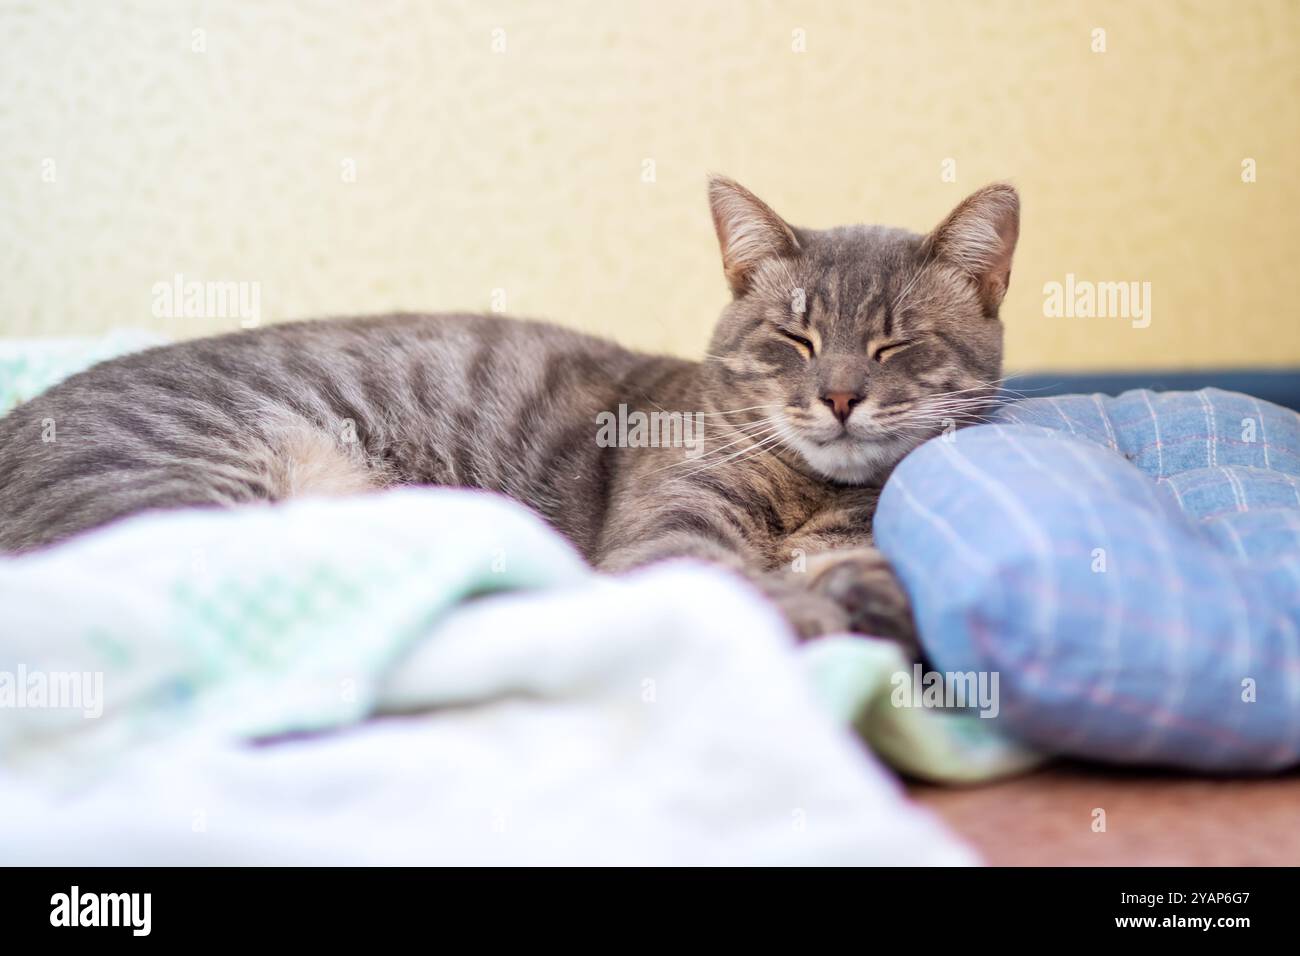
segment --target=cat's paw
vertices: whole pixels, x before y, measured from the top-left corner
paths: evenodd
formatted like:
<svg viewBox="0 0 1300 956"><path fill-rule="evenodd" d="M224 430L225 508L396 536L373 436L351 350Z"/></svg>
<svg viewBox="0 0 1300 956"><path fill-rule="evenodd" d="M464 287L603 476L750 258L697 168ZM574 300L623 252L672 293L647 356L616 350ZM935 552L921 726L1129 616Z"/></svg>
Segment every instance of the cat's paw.
<svg viewBox="0 0 1300 956"><path fill-rule="evenodd" d="M769 598L775 603L800 640L806 640L824 635L849 632L851 628L848 614L840 605L828 596L813 591L796 583L778 578L767 582L766 590Z"/></svg>
<svg viewBox="0 0 1300 956"><path fill-rule="evenodd" d="M810 558L806 572L808 592L830 599L844 611L850 631L895 640L909 653L918 654L920 649L917 632L908 597L887 559L877 549L869 547L827 552Z"/></svg>

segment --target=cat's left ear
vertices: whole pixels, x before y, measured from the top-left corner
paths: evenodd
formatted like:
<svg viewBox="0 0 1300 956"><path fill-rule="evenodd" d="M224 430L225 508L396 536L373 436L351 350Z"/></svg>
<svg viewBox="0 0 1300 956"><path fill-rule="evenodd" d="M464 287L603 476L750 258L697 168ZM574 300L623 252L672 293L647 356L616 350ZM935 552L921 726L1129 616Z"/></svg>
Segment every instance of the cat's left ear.
<svg viewBox="0 0 1300 956"><path fill-rule="evenodd" d="M721 251L725 276L734 295L739 296L748 289L755 269L764 259L796 255L800 249L792 228L770 207L743 186L725 177L713 175L709 179L709 198L712 215Z"/></svg>
<svg viewBox="0 0 1300 956"><path fill-rule="evenodd" d="M946 259L968 274L975 281L986 314L994 316L1008 288L1012 261L1019 230L1019 196L1010 184L996 183L978 190L962 202L926 239L927 252L933 256Z"/></svg>

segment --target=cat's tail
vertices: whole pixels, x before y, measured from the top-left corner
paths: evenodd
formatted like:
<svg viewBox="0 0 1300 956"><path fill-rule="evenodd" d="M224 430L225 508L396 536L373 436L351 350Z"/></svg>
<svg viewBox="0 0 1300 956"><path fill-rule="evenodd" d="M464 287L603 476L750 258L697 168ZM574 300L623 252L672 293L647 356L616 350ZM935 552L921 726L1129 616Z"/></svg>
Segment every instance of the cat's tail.
<svg viewBox="0 0 1300 956"><path fill-rule="evenodd" d="M387 484L388 479L382 468L365 457L355 440L349 441L346 435L335 436L313 425L290 425L272 429L266 443L267 455L257 466L272 501L303 496L332 496L362 493Z"/></svg>
<svg viewBox="0 0 1300 956"><path fill-rule="evenodd" d="M0 471L6 479L0 486L0 554L31 551L142 512L193 507L218 507L275 502L297 497L350 495L376 489L390 483L386 469L367 456L360 443L340 429L338 434L303 419L265 419L236 447L223 447L223 454L197 457L152 453L127 455L119 448L105 447L92 436L60 435L58 442L40 443L37 421L26 422L23 409L0 422Z"/></svg>

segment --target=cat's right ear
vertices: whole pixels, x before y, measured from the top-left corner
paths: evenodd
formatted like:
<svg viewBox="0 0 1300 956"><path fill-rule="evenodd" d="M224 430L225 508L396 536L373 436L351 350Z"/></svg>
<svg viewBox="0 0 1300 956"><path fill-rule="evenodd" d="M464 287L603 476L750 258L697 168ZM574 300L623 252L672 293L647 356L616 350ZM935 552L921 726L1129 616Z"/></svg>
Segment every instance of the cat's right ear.
<svg viewBox="0 0 1300 956"><path fill-rule="evenodd" d="M794 255L800 250L793 229L763 201L735 181L718 175L711 175L708 182L710 207L721 251L725 276L734 296L741 296L748 288L754 270L764 259Z"/></svg>

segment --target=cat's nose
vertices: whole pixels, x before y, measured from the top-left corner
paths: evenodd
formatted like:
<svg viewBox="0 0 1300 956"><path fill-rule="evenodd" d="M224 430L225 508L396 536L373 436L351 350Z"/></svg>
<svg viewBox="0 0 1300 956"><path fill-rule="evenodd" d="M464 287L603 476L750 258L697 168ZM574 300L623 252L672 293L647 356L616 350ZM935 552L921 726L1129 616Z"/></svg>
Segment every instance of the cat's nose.
<svg viewBox="0 0 1300 956"><path fill-rule="evenodd" d="M846 423L853 409L863 400L863 395L857 392L843 391L830 391L822 393L820 397L823 404L830 408L836 417L842 423Z"/></svg>

